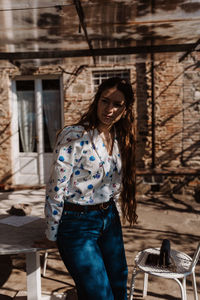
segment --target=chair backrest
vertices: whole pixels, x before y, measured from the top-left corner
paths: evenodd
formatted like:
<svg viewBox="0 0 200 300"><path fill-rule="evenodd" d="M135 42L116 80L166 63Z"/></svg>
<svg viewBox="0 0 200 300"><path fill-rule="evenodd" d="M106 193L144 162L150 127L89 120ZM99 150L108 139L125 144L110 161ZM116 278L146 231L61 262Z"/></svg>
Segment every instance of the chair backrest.
<svg viewBox="0 0 200 300"><path fill-rule="evenodd" d="M191 261L190 271L194 271L193 270L195 267L199 259L200 253L200 242L199 242L196 250L194 254L192 262Z"/></svg>

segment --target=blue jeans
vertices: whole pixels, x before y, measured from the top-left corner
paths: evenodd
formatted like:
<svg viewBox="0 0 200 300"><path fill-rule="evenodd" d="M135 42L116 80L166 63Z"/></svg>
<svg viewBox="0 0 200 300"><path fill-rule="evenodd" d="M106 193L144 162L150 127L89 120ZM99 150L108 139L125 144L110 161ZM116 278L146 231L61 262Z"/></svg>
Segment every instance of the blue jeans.
<svg viewBox="0 0 200 300"><path fill-rule="evenodd" d="M63 211L59 226L57 241L59 251L62 259L65 265L75 282L79 300L127 300L127 278L128 272L122 236L121 226L119 216L114 202L107 210L103 210L84 212Z"/></svg>

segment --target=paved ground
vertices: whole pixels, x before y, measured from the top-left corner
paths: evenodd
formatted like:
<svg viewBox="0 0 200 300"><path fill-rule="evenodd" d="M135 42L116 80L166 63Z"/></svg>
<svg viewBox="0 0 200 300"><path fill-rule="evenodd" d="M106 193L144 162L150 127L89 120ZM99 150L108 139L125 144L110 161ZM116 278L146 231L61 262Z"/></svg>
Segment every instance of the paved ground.
<svg viewBox="0 0 200 300"><path fill-rule="evenodd" d="M181 195L176 195L172 198L168 198L154 194L154 196L146 197L140 197L138 200L138 213L139 219L138 224L131 229L125 224L123 227L124 238L128 264L129 268L129 283L133 267L134 259L138 251L148 247L160 247L162 239L167 238L171 241L171 247L176 250L184 251L188 254L192 256L200 238L199 226L200 224L200 209L199 204L192 199ZM24 255L13 255L9 256L0 256L0 300L7 300L11 299L20 300L25 300L26 283L25 262ZM49 256L46 274L42 279L42 292L47 295L52 295L51 299L63 299L60 295L65 292L67 299L75 300L76 296L73 282L66 270L57 252L53 250L49 252ZM27 203L32 205L32 215L43 215L44 195L44 189L38 190L25 190L0 193L0 215L5 214L8 209L14 204L19 203ZM146 299L167 299L171 300L180 299L180 291L178 285L173 281L150 277L149 281L148 294ZM134 300L142 299L142 286L143 280L142 275L138 275L135 286L135 291ZM190 277L187 282L188 300L193 299L191 279ZM199 296L200 296L200 261L196 269L197 284ZM41 253L41 263L43 260L43 253Z"/></svg>

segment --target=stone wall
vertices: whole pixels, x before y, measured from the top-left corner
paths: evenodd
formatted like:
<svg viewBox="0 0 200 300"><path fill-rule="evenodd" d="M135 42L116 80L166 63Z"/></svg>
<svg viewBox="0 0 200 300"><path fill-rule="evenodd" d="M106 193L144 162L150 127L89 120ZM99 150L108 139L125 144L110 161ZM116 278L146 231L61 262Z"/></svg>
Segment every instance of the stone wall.
<svg viewBox="0 0 200 300"><path fill-rule="evenodd" d="M151 94L151 87L150 68L150 64L147 57L143 61L136 63L135 78L135 82L136 82L135 86L136 108L136 121L137 125L136 136L137 145L136 152L136 160L138 168L145 168L151 166L152 158L151 160L152 154L151 123L152 117Z"/></svg>
<svg viewBox="0 0 200 300"><path fill-rule="evenodd" d="M10 83L8 75L10 75L9 74L6 69L1 69L0 72L0 188L4 188L5 184L10 184L11 182L11 173L12 175L11 166L11 142L10 144L11 130L10 126L11 120L11 116L9 100L9 87Z"/></svg>
<svg viewBox="0 0 200 300"><path fill-rule="evenodd" d="M64 90L64 115L65 125L73 124L79 120L81 116L87 109L93 98L93 87L91 77L91 72L90 68L86 68L82 67L78 75L74 75L68 76L64 74L63 78Z"/></svg>

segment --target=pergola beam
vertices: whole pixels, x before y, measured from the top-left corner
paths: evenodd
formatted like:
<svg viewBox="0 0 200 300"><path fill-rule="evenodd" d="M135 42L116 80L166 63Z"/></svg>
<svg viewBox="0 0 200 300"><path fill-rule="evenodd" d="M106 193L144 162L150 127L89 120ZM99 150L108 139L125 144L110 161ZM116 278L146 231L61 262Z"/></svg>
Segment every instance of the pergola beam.
<svg viewBox="0 0 200 300"><path fill-rule="evenodd" d="M76 8L77 13L79 18L80 24L84 32L85 38L89 47L90 51L90 55L93 57L94 65L96 62L95 55L93 53L93 49L92 44L88 36L87 29L85 21L84 13L80 0L74 0L74 4Z"/></svg>
<svg viewBox="0 0 200 300"><path fill-rule="evenodd" d="M183 52L190 51L196 44L191 43L189 44L181 44L163 45L141 46L132 47L114 48L103 48L93 49L92 53L91 55L91 50L87 49L79 50L55 51L45 51L23 52L0 52L0 60L12 60L35 59L41 59L60 58L81 57L98 56L121 55L141 54L156 53L179 52ZM195 50L198 51L200 50Z"/></svg>

